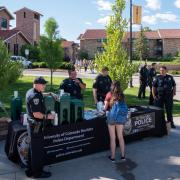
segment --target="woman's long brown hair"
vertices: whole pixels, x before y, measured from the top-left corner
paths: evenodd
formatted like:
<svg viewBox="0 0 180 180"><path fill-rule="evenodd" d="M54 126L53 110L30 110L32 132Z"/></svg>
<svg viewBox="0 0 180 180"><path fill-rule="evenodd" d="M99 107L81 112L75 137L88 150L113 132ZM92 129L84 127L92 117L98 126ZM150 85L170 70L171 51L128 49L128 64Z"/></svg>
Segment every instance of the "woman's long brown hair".
<svg viewBox="0 0 180 180"><path fill-rule="evenodd" d="M118 81L113 81L111 87L111 91L112 97L110 101L110 106L112 107L115 101L122 101L123 103L124 99L124 95L123 92L121 88L120 82Z"/></svg>

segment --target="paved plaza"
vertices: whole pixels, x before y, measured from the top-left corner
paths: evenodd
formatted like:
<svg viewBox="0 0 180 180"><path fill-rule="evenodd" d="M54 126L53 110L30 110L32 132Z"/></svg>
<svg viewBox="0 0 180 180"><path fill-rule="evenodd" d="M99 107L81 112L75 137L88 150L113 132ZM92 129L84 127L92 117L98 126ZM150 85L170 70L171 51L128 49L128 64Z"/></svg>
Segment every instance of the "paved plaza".
<svg viewBox="0 0 180 180"><path fill-rule="evenodd" d="M136 141L132 143L127 144L126 151L127 161L123 162L120 161L118 149L117 152L117 163L113 163L106 157L109 155L109 151L102 152L79 158L58 163L50 166L46 166L45 169L52 171L52 176L49 180L180 180L180 145L179 141L180 137L180 117L175 118L176 129L172 129L169 135L159 138L152 137L146 138L140 141ZM24 170L17 165L9 161L6 156L4 152L4 141L0 141L0 180L27 180L31 178L25 177Z"/></svg>

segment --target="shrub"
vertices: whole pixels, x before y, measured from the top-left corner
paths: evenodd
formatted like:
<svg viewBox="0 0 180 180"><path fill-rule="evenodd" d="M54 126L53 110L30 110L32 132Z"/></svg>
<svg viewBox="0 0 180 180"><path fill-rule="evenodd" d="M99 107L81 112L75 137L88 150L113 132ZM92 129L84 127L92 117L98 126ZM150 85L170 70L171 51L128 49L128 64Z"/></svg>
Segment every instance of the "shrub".
<svg viewBox="0 0 180 180"><path fill-rule="evenodd" d="M71 69L73 65L74 64L72 64L68 62L61 62L57 64L57 67L60 69ZM46 62L33 62L33 68L47 68L47 66Z"/></svg>

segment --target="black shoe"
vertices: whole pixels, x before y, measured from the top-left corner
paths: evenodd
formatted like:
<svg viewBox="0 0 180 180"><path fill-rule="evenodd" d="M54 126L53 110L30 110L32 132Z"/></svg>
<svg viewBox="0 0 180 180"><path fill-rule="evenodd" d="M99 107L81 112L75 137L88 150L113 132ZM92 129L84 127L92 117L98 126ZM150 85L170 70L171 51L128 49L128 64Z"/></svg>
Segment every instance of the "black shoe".
<svg viewBox="0 0 180 180"><path fill-rule="evenodd" d="M113 158L110 157L112 156L108 156L108 158L112 161L110 162L115 162L115 159Z"/></svg>
<svg viewBox="0 0 180 180"><path fill-rule="evenodd" d="M42 171L42 172L36 175L34 175L34 178L48 178L52 175L51 172Z"/></svg>
<svg viewBox="0 0 180 180"><path fill-rule="evenodd" d="M126 161L126 160L125 156L121 156L121 161Z"/></svg>
<svg viewBox="0 0 180 180"><path fill-rule="evenodd" d="M171 128L175 129L176 127L172 121L171 124Z"/></svg>
<svg viewBox="0 0 180 180"><path fill-rule="evenodd" d="M28 169L24 171L26 172L25 173L27 177L32 177L33 175L32 170Z"/></svg>

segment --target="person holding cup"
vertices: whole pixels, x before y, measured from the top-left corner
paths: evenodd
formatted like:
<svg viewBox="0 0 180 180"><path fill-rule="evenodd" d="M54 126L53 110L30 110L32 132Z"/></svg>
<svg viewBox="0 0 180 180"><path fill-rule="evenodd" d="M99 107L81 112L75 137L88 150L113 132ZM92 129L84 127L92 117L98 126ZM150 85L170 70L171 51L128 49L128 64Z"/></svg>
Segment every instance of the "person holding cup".
<svg viewBox="0 0 180 180"><path fill-rule="evenodd" d="M81 78L77 78L77 74L75 68L71 68L73 69L68 70L69 78L64 79L60 85L60 89L63 89L65 93L70 93L70 97L71 96L77 99L81 99L82 101L83 97L82 90L85 90L86 89L86 85L82 80Z"/></svg>
<svg viewBox="0 0 180 180"><path fill-rule="evenodd" d="M28 166L25 172L28 177L34 176L32 177L37 178L47 178L51 176L51 173L43 170L44 160L44 152L43 147L44 149L43 141L44 143L43 136L43 122L45 119L52 120L55 118L55 115L50 113L46 115L45 112L46 112L44 103L43 102L43 96L42 92L44 92L46 85L47 81L42 77L41 76L34 79L33 88L27 91L26 96L26 108L28 119L28 123L27 127L28 135L30 139L30 147L28 157Z"/></svg>

